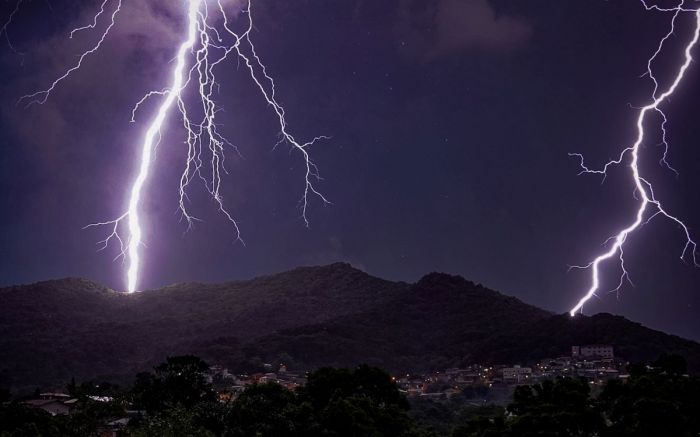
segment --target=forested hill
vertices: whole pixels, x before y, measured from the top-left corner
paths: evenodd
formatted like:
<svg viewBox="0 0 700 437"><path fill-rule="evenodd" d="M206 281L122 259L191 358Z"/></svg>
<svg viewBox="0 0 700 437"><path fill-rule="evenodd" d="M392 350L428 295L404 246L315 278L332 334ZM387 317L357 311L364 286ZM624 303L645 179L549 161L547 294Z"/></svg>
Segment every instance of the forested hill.
<svg viewBox="0 0 700 437"><path fill-rule="evenodd" d="M284 361L302 370L330 364L348 366L365 362L391 370L412 371L434 369L469 363L513 363L566 354L572 344L607 343L615 345L618 353L632 360L652 360L662 353L679 353L687 358L692 369L700 369L700 344L652 330L617 316L603 315L572 318L548 312L456 276L431 272L415 284L387 281L369 275L346 264L338 263L319 267L305 267L252 280L213 284L186 283L135 294L123 294L82 279L63 279L0 289L0 385L23 389L39 386L60 385L74 377L79 381L90 379L129 380L138 371L146 370L170 355L192 353L235 370L250 370L264 362Z"/></svg>

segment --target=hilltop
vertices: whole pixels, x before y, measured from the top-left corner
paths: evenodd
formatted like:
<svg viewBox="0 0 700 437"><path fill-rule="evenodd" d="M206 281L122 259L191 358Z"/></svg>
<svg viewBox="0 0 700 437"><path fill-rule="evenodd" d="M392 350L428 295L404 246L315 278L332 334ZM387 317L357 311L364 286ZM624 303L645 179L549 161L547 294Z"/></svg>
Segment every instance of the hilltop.
<svg viewBox="0 0 700 437"><path fill-rule="evenodd" d="M397 371L421 371L472 363L514 363L567 354L572 343L612 343L621 356L637 361L653 359L662 353L679 353L686 357L692 369L700 369L700 344L647 328L621 317L602 314L591 317L556 315L457 276L431 272L414 284L379 279L341 262L325 266L300 268L251 280L212 284L185 283L134 294L123 294L83 279L66 279L0 288L0 384L24 390L40 385L62 384L74 377L79 381L93 379L128 381L138 372L146 370L170 355L192 353L235 370L250 370L264 362L284 362L305 370L325 365L350 366L364 362Z"/></svg>

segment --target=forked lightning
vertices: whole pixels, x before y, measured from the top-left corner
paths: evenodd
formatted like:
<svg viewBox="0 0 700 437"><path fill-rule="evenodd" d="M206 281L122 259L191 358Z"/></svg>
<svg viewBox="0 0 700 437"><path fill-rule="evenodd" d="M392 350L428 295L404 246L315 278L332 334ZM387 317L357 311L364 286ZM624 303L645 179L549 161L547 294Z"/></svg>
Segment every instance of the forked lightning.
<svg viewBox="0 0 700 437"><path fill-rule="evenodd" d="M656 217L663 216L680 227L686 239L685 245L679 257L683 260L689 258L697 266L697 244L692 238L688 228L681 219L669 213L656 196L652 185L641 173L639 167L639 157L645 137L645 125L649 120L648 116L655 113L660 117L661 139L664 150L660 163L678 174L667 161L669 145L666 136L666 128L667 118L663 111L662 107L674 93L684 78L693 61L692 52L696 47L700 33L700 8L690 8L685 6L684 0L675 8L663 8L656 5L651 5L642 0L643 6L648 10L672 13L670 30L660 41L658 47L648 61L646 75L653 81L653 89L650 102L639 110L636 123L637 137L632 145L622 150L617 159L610 161L599 170L588 168L582 155L577 153L569 154L578 158L582 169L581 174L598 174L605 177L609 168L629 160L629 167L634 182L636 196L639 202L634 219L631 223L619 231L605 243L611 246L587 265L573 267L591 270L591 286L570 311L571 316L582 310L583 306L601 290L600 265L617 256L621 272L620 281L614 291L619 290L629 278L624 259L624 245L628 237ZM661 92L662 88L653 71L653 62L662 51L666 42L676 31L675 27L678 16L683 13L694 13L694 28L692 37L684 48L684 61L678 68L670 85Z"/></svg>
<svg viewBox="0 0 700 437"><path fill-rule="evenodd" d="M118 257L123 256L127 264L126 281L127 292L138 291L142 263L140 250L143 244L144 233L140 212L144 190L154 159L154 154L169 115L177 108L186 134L187 154L179 186L179 208L189 228L197 218L187 209L189 185L196 180L202 182L216 203L219 210L233 226L236 240L242 241L237 222L225 207L221 193L222 173L226 173L225 162L225 148L237 152L237 148L219 132L216 117L220 109L214 98L218 85L214 70L230 57L235 57L244 65L253 82L274 112L280 128L280 143L287 143L302 156L304 167L304 184L300 207L304 223L308 226L307 212L310 197L315 196L325 203L329 202L316 188L314 183L320 179L319 173L309 154L309 149L317 140L329 138L322 135L306 142L297 140L289 131L284 109L275 96L275 83L262 62L251 39L253 24L251 0L247 0L240 16L245 16L245 24L242 31L235 31L223 0L186 0L187 27L175 59L167 88L147 93L132 109L132 122L143 103L150 98L161 98L158 107L144 134L137 170L130 188L128 205L124 213L115 219L86 226L106 226L111 231L101 243L102 250L115 240L120 248ZM55 79L47 88L22 97L19 102L29 105L45 103L57 86L82 66L86 58L98 51L110 33L117 24L124 0L104 0L89 24L73 29L69 35L72 39L77 32L95 30L102 15L109 14L109 21L94 45L79 56L76 63ZM196 103L186 102L185 93L192 90L197 97Z"/></svg>

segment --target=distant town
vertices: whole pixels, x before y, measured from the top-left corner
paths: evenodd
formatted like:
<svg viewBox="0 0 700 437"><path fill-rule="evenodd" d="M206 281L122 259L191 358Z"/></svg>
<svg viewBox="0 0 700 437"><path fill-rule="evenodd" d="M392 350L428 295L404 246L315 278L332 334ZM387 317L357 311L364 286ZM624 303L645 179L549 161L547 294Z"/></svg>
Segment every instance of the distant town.
<svg viewBox="0 0 700 437"><path fill-rule="evenodd" d="M405 374L392 376L400 390L409 398L428 398L438 400L445 400L458 395L467 397L475 404L505 404L509 402L515 387L563 377L585 378L593 386L601 386L610 379L625 379L629 377L626 371L627 362L614 354L614 348L610 345L572 345L569 355L541 359L531 367L514 364L488 365L473 364L465 368L452 368L425 374ZM306 373L291 371L283 364L276 369L270 364L265 364L266 372L247 374L236 374L219 365L212 365L206 376L207 381L214 387L221 402L233 401L246 387L254 384L275 383L292 390L304 385L306 381ZM70 413L78 400L60 391L50 391L23 402L27 406L41 409L53 415ZM109 397L91 396L93 400L107 402L113 400Z"/></svg>
<svg viewBox="0 0 700 437"><path fill-rule="evenodd" d="M609 379L624 379L628 377L625 360L615 356L613 345L590 345L572 346L569 355L551 358L543 358L532 367L515 364L487 365L475 364L465 368L452 368L425 374L404 374L392 376L400 389L408 398L419 397L446 399L458 395L465 395L481 403L505 404L509 401L516 386L537 383L542 381L559 377L572 377L585 378L593 385L602 385ZM282 385L289 389L294 389L304 384L306 380L305 375L289 371L284 364L274 371L271 365L265 364L270 371L266 373L244 374L236 375L219 366L211 366L210 382L218 389L221 401L232 399L248 385L257 383L274 382Z"/></svg>

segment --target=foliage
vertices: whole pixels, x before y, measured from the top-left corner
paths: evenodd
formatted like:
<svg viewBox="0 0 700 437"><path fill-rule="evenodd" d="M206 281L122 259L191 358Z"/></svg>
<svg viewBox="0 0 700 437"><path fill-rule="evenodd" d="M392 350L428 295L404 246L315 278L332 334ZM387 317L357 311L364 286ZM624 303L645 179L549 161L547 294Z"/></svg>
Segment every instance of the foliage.
<svg viewBox="0 0 700 437"><path fill-rule="evenodd" d="M132 391L134 406L139 409L143 409L150 414L155 414L178 407L188 409L205 402L213 402L216 397L211 385L207 382L205 372L210 368L200 357L188 356L171 357L167 358L166 362L156 367L154 373L142 373L137 376L136 382Z"/></svg>
<svg viewBox="0 0 700 437"><path fill-rule="evenodd" d="M637 369L631 380L627 384L612 380L608 383L598 399L600 407L612 424L602 436L609 437L648 437L664 435L677 437L696 436L700 433L700 397L700 378L685 375L685 364L680 357L664 356L651 366Z"/></svg>
<svg viewBox="0 0 700 437"><path fill-rule="evenodd" d="M217 435L199 422L196 411L191 410L179 405L166 410L162 411L157 415L137 421L129 428L128 435L135 437L178 437L182 436L197 437L213 437Z"/></svg>
<svg viewBox="0 0 700 437"><path fill-rule="evenodd" d="M497 418L480 418L469 422L454 431L453 437L638 437L655 437L662 436L687 437L700 435L700 400L697 395L700 391L700 378L683 374L686 367L684 361L679 356L664 356L651 366L636 366L629 381L614 380L608 381L598 398L590 397L589 383L584 380L565 378L517 388L512 403L507 407L510 415Z"/></svg>
<svg viewBox="0 0 700 437"><path fill-rule="evenodd" d="M42 410L28 407L19 402L15 401L0 407L0 437L28 437L33 436L40 437L94 436L98 428L106 422L124 415L124 408L117 403L86 401L81 402L78 409L72 414L65 416L53 416Z"/></svg>
<svg viewBox="0 0 700 437"><path fill-rule="evenodd" d="M48 437L59 436L64 428L62 422L54 418L49 414L41 410L27 408L17 401L3 405L0 409L0 436L5 437L44 436Z"/></svg>
<svg viewBox="0 0 700 437"><path fill-rule="evenodd" d="M380 370L366 366L361 366L354 370L324 368L309 374L307 385L296 392L292 392L276 384L270 383L249 387L231 404L227 420L228 431L225 435L234 436L338 436L408 437L421 435L407 413L408 404L388 375Z"/></svg>
<svg viewBox="0 0 700 437"><path fill-rule="evenodd" d="M590 385L586 380L566 378L516 388L512 401L505 409L493 406L472 406L465 394L443 402L419 401L413 403L414 412L388 373L366 365L351 369L323 368L309 374L306 385L293 392L276 383L254 384L249 386L233 400L226 403L219 402L205 375L208 365L195 356L172 357L149 373L140 375L129 392L115 393L115 388L107 384L70 384L70 388L79 398L76 410L66 416L52 416L38 409L30 409L17 400L0 405L0 437L38 436L94 436L107 423L126 416L126 404L142 409L122 432L124 436L147 437L251 437L433 437L450 435L454 437L655 437L659 436L690 437L700 434L700 398L700 378L686 375L684 361L677 357L665 356L649 366L636 366L628 381L610 380L597 398L591 395ZM115 395L112 402L93 401L90 396L100 391Z"/></svg>
<svg viewBox="0 0 700 437"><path fill-rule="evenodd" d="M582 379L563 378L556 381L547 381L531 386L521 386L516 388L512 402L507 409L516 417L509 423L511 434L524 437L535 436L566 437L571 436L594 436L604 423L593 407L593 400L589 397L590 393L589 383Z"/></svg>
<svg viewBox="0 0 700 437"><path fill-rule="evenodd" d="M486 404L475 404L472 400L470 396L462 394L443 400L428 399L417 397L410 400L411 406L409 413L419 426L425 430L433 432L438 435L448 435L453 428L478 418L486 420L497 417L503 416L504 408L498 405Z"/></svg>

